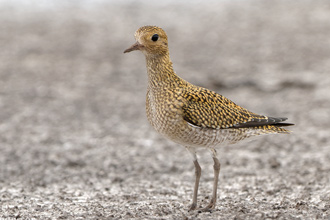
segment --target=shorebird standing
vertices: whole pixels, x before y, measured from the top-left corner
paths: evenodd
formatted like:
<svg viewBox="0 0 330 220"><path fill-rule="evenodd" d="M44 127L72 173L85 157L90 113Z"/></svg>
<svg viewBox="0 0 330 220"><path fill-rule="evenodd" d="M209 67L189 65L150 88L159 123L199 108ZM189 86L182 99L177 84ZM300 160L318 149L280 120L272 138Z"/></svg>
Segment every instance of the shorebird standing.
<svg viewBox="0 0 330 220"><path fill-rule="evenodd" d="M196 156L196 148L207 148L212 152L214 163L214 177L212 198L209 204L204 208L199 210L206 211L215 208L217 197L217 189L220 166L215 147L221 144L231 144L249 137L262 134L279 133L289 133L289 131L280 127L285 126L294 125L289 123L283 123L287 118L269 117L253 113L237 105L233 102L219 94L204 88L196 86L182 79L174 72L169 55L168 43L167 36L164 30L155 26L145 26L138 29L135 34L136 43L123 52L125 53L137 50L143 51L146 58L146 62L148 77L148 85L146 99L146 106L147 118L155 130L169 139L184 146L191 153L195 167L195 174L196 176L192 203L189 210L193 210L197 208L197 198L201 169Z"/></svg>

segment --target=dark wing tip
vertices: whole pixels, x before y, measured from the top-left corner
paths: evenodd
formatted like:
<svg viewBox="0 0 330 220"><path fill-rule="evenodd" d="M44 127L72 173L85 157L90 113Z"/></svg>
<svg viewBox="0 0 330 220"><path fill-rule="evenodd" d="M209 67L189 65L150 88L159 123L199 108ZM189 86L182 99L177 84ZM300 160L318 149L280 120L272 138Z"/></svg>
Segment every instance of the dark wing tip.
<svg viewBox="0 0 330 220"><path fill-rule="evenodd" d="M290 123L277 123L272 125L276 126L280 126L278 127L287 126L292 126L296 124Z"/></svg>

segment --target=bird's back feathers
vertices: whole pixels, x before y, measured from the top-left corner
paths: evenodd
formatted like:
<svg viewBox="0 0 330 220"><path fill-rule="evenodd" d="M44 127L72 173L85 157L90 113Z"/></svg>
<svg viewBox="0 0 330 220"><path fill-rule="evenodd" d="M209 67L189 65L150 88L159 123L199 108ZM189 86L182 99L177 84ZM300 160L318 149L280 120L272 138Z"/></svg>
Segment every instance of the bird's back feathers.
<svg viewBox="0 0 330 220"><path fill-rule="evenodd" d="M288 126L293 124L285 123L280 123L288 119L281 117L278 118L274 117L269 117L253 113L244 108L240 107L230 100L221 95L207 89L192 85L183 91L183 96L185 100L185 104L183 107L183 116L186 121L196 126L217 129L239 128L260 127L268 125L279 126Z"/></svg>

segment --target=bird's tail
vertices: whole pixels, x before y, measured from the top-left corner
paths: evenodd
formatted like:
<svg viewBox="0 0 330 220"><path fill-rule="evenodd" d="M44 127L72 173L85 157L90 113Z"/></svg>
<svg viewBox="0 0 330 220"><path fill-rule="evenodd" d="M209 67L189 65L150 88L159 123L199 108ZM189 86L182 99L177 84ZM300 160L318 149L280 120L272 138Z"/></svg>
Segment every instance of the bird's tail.
<svg viewBox="0 0 330 220"><path fill-rule="evenodd" d="M256 127L256 129L260 130L260 134L266 134L277 133L281 133L286 134L291 133L291 131L287 129L281 127L290 126L294 125L295 124L287 123L279 123L277 124L271 125L267 125Z"/></svg>

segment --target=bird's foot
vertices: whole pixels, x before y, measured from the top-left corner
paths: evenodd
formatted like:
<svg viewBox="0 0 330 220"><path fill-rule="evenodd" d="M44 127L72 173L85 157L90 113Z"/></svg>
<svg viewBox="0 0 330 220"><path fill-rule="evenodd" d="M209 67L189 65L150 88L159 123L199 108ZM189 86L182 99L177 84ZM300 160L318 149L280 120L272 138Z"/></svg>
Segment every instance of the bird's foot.
<svg viewBox="0 0 330 220"><path fill-rule="evenodd" d="M216 200L215 200L212 198L209 204L205 207L198 210L200 212L209 212L215 208Z"/></svg>
<svg viewBox="0 0 330 220"><path fill-rule="evenodd" d="M197 204L196 203L192 203L188 211L192 211L196 209L197 208Z"/></svg>

